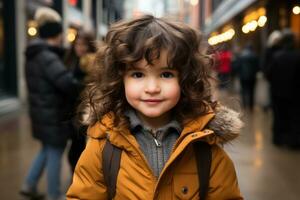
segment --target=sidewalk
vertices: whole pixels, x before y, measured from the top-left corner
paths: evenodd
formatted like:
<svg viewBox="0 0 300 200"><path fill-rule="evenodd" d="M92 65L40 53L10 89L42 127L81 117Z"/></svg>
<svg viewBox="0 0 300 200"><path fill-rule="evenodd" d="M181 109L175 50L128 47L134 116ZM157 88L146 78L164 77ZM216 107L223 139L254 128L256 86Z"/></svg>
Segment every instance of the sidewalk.
<svg viewBox="0 0 300 200"><path fill-rule="evenodd" d="M225 148L234 162L236 168L241 191L246 200L298 200L300 197L300 192L299 188L300 182L300 175L299 171L300 161L300 151L294 151L274 146L271 142L272 132L271 134L272 116L271 109L265 112L263 108L266 96L266 89L259 87L264 84L263 79L258 78L256 96L256 106L253 113L249 113L245 111L240 111L245 125L239 138L231 144L225 146ZM219 96L225 104L239 110L241 109L239 97L235 94L224 92L220 92Z"/></svg>
<svg viewBox="0 0 300 200"><path fill-rule="evenodd" d="M32 138L30 128L29 118L26 110L22 110L16 112L5 115L0 118L0 186L1 190L0 197L1 200L19 200L20 198L18 192L21 185L33 159L39 148L39 142L38 142ZM62 173L62 182L63 190L67 189L71 177L69 167L66 161L66 156L62 159L64 159ZM46 180L44 175L40 181L40 188L39 188L42 192L46 192Z"/></svg>

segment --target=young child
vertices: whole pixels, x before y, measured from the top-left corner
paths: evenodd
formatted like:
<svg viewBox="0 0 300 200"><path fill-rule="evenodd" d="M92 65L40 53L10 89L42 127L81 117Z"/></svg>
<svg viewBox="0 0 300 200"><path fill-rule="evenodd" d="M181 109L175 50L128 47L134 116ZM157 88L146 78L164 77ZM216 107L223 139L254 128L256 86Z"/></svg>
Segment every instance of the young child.
<svg viewBox="0 0 300 200"><path fill-rule="evenodd" d="M192 144L200 140L206 142L211 145L212 157L208 191L205 199L221 200L226 199L243 199L240 193L233 163L222 148L222 144L236 137L242 125L237 113L215 103L211 103L210 67L207 63L208 56L202 54L200 33L184 24L150 16L145 16L128 22L120 22L112 26L106 37L106 44L98 53L98 67L91 82L86 89L86 95L81 105L84 122L90 126L87 133L89 137L87 145L78 162L75 171L72 184L67 193L67 199L108 199L108 187L105 183L103 169L102 152L107 141L122 150L114 199L167 199L199 199L199 182L195 154L192 148Z"/></svg>

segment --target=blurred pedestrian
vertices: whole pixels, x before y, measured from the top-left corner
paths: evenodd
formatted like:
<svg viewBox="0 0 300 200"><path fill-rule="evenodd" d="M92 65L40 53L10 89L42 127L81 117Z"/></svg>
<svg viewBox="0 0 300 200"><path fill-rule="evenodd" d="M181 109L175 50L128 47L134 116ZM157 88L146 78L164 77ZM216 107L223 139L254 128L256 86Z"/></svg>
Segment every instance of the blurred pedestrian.
<svg viewBox="0 0 300 200"><path fill-rule="evenodd" d="M38 25L39 37L31 42L26 49L26 64L25 69L28 92L29 112L31 121L33 137L40 141L41 148L31 166L20 192L22 195L31 199L40 199L44 197L38 191L38 183L45 169L47 173L47 199L56 200L63 198L60 188L61 159L69 136L67 131L66 126L63 122L64 116L63 110L65 106L65 99L73 95L76 91L79 84L71 72L68 72L62 61L63 55L63 51L61 47L62 41L62 31L61 18L57 12L49 8L43 7L37 9L35 15L35 19Z"/></svg>
<svg viewBox="0 0 300 200"><path fill-rule="evenodd" d="M266 111L270 108L272 108L273 96L270 85L270 75L271 71L270 69L271 63L273 60L273 56L281 49L281 45L282 33L278 30L274 30L269 36L267 41L267 45L265 50L264 51L264 55L262 59L262 63L261 67L264 77L267 81L266 83L267 87L266 93L267 100L265 105L264 106L264 110ZM273 109L273 113L274 115L274 111Z"/></svg>
<svg viewBox="0 0 300 200"><path fill-rule="evenodd" d="M295 37L293 33L288 29L282 30L282 48L274 54L270 67L270 82L273 99L274 120L273 121L273 143L279 146L286 145L292 148L300 148L300 128L299 130L300 119L299 115L300 111L300 106L299 102L300 96L299 92L300 84L300 77L299 79L300 71L300 51L295 49Z"/></svg>
<svg viewBox="0 0 300 200"><path fill-rule="evenodd" d="M253 47L250 43L246 45L242 51L240 56L240 60L237 64L237 72L239 77L242 102L244 108L250 111L254 110L253 109L254 103L254 96L256 80L256 74L259 69L259 64L258 57L254 51Z"/></svg>
<svg viewBox="0 0 300 200"><path fill-rule="evenodd" d="M262 65L262 70L266 79L269 80L270 80L270 65L276 52L280 50L282 42L281 41L282 37L282 33L280 31L276 30L269 35L267 43L267 46L265 50Z"/></svg>
<svg viewBox="0 0 300 200"><path fill-rule="evenodd" d="M210 71L211 67L207 61L208 57L202 54L200 33L186 25L181 23L146 15L130 21L115 23L107 34L105 46L97 53L98 64L94 71L92 80L85 90L86 94L81 105L85 114L84 121L89 126L87 133L89 137L87 145L76 166L72 184L67 193L67 199L157 199L161 200L178 199L209 199L226 199L239 200L243 199L238 186L235 170L232 162L222 147L222 144L231 140L238 136L241 125L238 113L211 101ZM203 155L205 159L198 161L199 155ZM205 146L212 151L197 148Z"/></svg>
<svg viewBox="0 0 300 200"><path fill-rule="evenodd" d="M228 89L228 86L229 88L231 82L231 78L232 66L231 67L232 59L232 53L229 48L227 44L222 44L222 46L220 46L220 49L218 53L217 54L217 63L216 68L218 76L219 82L220 82L219 85L220 89Z"/></svg>
<svg viewBox="0 0 300 200"><path fill-rule="evenodd" d="M264 51L264 55L262 58L261 69L263 73L264 77L264 80L268 81L266 83L265 81L266 88L265 93L266 91L266 96L265 94L266 99L265 103L263 106L264 110L267 111L268 109L272 109L273 96L271 91L270 82L270 68L273 58L273 57L277 51L281 49L281 39L282 35L280 31L276 30L270 34L268 38L267 45Z"/></svg>
<svg viewBox="0 0 300 200"><path fill-rule="evenodd" d="M78 30L76 37L69 50L66 54L65 60L65 64L68 70L72 72L83 85L87 75L90 73L93 63L94 55L96 51L95 42L95 37L92 32L83 30ZM85 147L86 139L85 134L84 136L85 128L83 127L79 127L76 122L76 109L80 99L79 98L81 90L79 90L73 97L69 98L70 102L68 102L66 112L70 125L70 129L71 145L68 154L68 159L73 175L77 161Z"/></svg>
<svg viewBox="0 0 300 200"><path fill-rule="evenodd" d="M241 60L240 58L242 49L241 48L239 45L235 45L232 52L233 52L232 55L231 64L232 70L231 74L232 86L233 84L232 88L234 92L238 92L239 90L240 85L239 81L239 77L238 70L240 65Z"/></svg>

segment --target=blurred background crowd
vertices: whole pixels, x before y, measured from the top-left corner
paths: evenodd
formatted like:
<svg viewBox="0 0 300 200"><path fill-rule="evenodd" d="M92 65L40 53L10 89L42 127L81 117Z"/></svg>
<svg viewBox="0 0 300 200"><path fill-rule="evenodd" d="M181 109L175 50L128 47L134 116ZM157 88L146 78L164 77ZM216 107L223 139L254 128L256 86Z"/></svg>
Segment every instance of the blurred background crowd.
<svg viewBox="0 0 300 200"><path fill-rule="evenodd" d="M42 48L44 44L35 42L41 38L57 47L51 49L60 59L60 64L64 70L55 68L66 77L61 81L57 81L63 77L54 75L49 78L65 93L58 98L50 96L50 104L62 99L63 105L46 108L46 120L55 116L55 108L62 114L69 137L64 140L61 151L52 154L57 154L59 160L65 151L67 163L63 163L63 187L67 187L78 158L85 146L84 130L79 129L74 122L75 111L78 104L78 98L92 67L96 50L103 40L111 24L122 19L131 19L146 14L151 14L157 17L167 17L184 22L203 33L203 37L213 55L214 61L213 76L217 78L215 98L240 111L246 124L241 141L232 152L233 159L236 164L242 192L250 199L298 199L300 195L297 186L300 182L300 178L297 172L300 161L299 151L300 147L299 114L300 110L299 97L300 80L298 76L300 72L300 0L26 0L22 1L12 0L0 0L0 172L0 179L11 178L10 184L0 181L1 189L5 183L8 189L0 195L1 199L16 199L20 189L25 195L31 195L31 190L23 182L35 176L40 178L41 174L34 174L37 170L37 166L27 174L34 158L31 154L38 151L39 146L30 136L34 130L42 130L37 126L43 123L41 111L34 113L27 108L34 106L37 98L30 90L36 91L38 87L49 96L47 83L29 75L37 72L27 72L25 66ZM46 19L37 16L37 11L41 8L52 11L51 28L42 29ZM277 185L278 191L271 186L277 181L281 181L288 186ZM42 147L50 138L43 138ZM54 188L48 183L48 191ZM30 117L35 119L30 126ZM59 27L52 24L59 23ZM258 175L262 178L253 178Z"/></svg>

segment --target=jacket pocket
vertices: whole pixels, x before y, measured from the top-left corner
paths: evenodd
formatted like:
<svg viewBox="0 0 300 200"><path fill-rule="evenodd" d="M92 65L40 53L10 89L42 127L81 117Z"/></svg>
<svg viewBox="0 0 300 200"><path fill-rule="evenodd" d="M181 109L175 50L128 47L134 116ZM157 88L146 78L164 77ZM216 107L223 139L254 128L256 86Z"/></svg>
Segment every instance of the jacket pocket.
<svg viewBox="0 0 300 200"><path fill-rule="evenodd" d="M174 174L173 181L173 186L175 197L175 199L192 200L194 200L199 199L199 195L198 190L199 186L198 181L198 175L196 174L192 174L183 173L179 174Z"/></svg>

